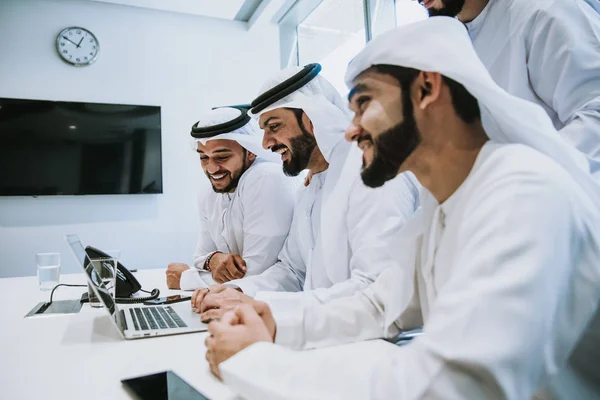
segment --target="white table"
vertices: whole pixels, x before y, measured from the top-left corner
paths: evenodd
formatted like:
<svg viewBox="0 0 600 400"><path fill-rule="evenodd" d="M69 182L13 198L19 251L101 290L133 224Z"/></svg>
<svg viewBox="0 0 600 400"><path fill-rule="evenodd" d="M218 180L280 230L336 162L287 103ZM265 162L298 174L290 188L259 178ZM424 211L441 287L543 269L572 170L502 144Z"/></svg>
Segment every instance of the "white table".
<svg viewBox="0 0 600 400"><path fill-rule="evenodd" d="M39 291L37 277L0 279L0 399L131 399L120 383L122 379L168 370L172 370L195 388L211 399L238 399L233 392L212 376L205 358L204 333L196 333L127 341L123 340L112 325L105 310L92 308L86 303L78 314L55 316L24 317L36 303L49 300L50 291ZM144 270L134 274L146 291L158 286L162 296L179 292L166 290L164 270ZM54 294L54 300L74 299L79 298L86 288L59 287ZM83 274L61 275L60 283L82 284L86 282Z"/></svg>

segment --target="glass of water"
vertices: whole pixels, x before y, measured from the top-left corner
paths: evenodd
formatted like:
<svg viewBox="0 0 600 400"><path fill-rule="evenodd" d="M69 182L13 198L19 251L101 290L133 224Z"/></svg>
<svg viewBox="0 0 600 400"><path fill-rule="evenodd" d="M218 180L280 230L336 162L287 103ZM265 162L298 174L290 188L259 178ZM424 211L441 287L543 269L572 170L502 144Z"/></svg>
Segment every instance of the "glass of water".
<svg viewBox="0 0 600 400"><path fill-rule="evenodd" d="M116 273L118 258L113 256L105 257L90 258L90 263L89 267L93 268L92 275L92 280L103 298L105 303L110 303L115 298L116 286ZM90 306L98 308L105 306L103 304L92 289L88 283L88 293Z"/></svg>
<svg viewBox="0 0 600 400"><path fill-rule="evenodd" d="M60 272L60 253L36 253L37 272L40 290L50 290L59 284Z"/></svg>

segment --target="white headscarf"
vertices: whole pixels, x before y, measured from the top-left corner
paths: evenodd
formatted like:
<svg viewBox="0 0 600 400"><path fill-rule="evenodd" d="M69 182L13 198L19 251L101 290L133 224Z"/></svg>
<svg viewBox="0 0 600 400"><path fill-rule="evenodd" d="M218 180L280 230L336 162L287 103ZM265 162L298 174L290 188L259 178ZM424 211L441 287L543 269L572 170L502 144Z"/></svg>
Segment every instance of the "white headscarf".
<svg viewBox="0 0 600 400"><path fill-rule="evenodd" d="M281 164L281 160L279 155L270 151L266 150L262 147L262 136L256 122L251 119L247 124L231 132L219 134L215 136L206 138L194 138L192 141L192 148L196 151L198 141L204 146L208 141L215 140L231 140L237 142L248 151L254 154L260 159ZM238 108L222 107L211 110L201 115L197 125L198 128L207 127L222 124L232 120L240 116L242 112Z"/></svg>
<svg viewBox="0 0 600 400"><path fill-rule="evenodd" d="M437 72L460 83L478 100L481 110L483 126L489 138L500 143L520 143L534 148L552 158L564 167L586 192L595 204L600 205L600 186L592 178L588 162L585 156L572 146L566 143L557 132L548 116L540 106L509 94L496 84L476 54L465 27L456 19L445 17L434 17L395 29L379 36L368 44L350 63L345 78L347 85L351 86L353 81L358 75L372 66L380 64L396 65L431 72Z"/></svg>
<svg viewBox="0 0 600 400"><path fill-rule="evenodd" d="M299 89L255 114L249 113L258 120L262 114L278 108L295 108L302 109L310 119L313 125L315 137L319 148L326 160L330 161L331 152L338 142L344 139L344 133L351 119L347 104L331 84L323 77L319 75ZM290 67L282 70L262 85L259 95L264 93L301 71L303 67Z"/></svg>

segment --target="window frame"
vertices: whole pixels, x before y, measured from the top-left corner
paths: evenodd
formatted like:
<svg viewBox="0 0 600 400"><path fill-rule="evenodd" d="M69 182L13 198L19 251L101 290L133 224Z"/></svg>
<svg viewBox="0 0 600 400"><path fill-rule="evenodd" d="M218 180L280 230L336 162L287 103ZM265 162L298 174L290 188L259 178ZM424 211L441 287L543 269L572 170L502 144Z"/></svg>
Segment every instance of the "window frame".
<svg viewBox="0 0 600 400"><path fill-rule="evenodd" d="M298 66L300 58L298 42L298 27L324 0L295 0L283 14L278 22L279 26L280 42L280 60L281 68L293 66ZM364 23L365 29L365 42L367 43L373 38L373 11L377 5L377 0L363 0ZM393 0L395 13L396 0Z"/></svg>

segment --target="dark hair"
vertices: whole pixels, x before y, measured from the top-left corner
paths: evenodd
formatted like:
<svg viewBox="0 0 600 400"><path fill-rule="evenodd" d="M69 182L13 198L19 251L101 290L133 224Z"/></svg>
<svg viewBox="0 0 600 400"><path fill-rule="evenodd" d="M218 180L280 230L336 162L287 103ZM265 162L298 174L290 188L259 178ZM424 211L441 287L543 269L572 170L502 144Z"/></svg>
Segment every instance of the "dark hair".
<svg viewBox="0 0 600 400"><path fill-rule="evenodd" d="M297 121L299 126L303 132L306 131L305 127L302 120L302 117L304 113L303 109L297 108L295 108L285 107L285 109L290 111L293 112Z"/></svg>
<svg viewBox="0 0 600 400"><path fill-rule="evenodd" d="M460 118L467 123L472 123L481 119L481 114L477 99L467 91L465 87L457 82L447 77L442 75L443 80L449 88L452 100L453 107ZM372 67L377 72L390 75L397 79L403 91L408 91L411 85L421 71L415 69L393 65L379 64Z"/></svg>

